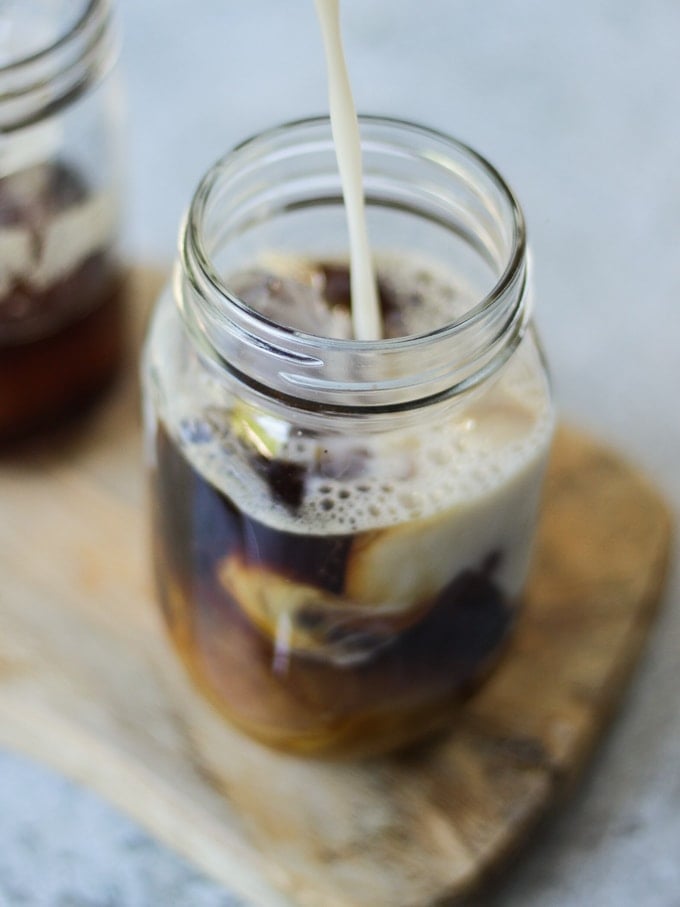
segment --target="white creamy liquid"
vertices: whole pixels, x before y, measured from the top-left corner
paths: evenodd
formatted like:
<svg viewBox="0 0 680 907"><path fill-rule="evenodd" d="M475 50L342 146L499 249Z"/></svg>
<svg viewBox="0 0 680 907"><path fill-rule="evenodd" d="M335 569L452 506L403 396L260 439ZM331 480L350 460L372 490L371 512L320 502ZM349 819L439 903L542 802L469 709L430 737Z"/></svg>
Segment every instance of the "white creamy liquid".
<svg viewBox="0 0 680 907"><path fill-rule="evenodd" d="M91 255L109 246L116 223L116 211L113 199L106 193L98 193L52 217L42 230L40 248L36 249L33 234L25 225L0 227L0 299L11 291L13 284L19 280L37 291L43 291L62 280Z"/></svg>
<svg viewBox="0 0 680 907"><path fill-rule="evenodd" d="M359 340L374 340L382 337L382 329L376 279L370 249L366 222L359 127L342 46L339 16L339 0L315 0L318 15L320 22L327 63L331 122L348 223L350 255L353 336Z"/></svg>

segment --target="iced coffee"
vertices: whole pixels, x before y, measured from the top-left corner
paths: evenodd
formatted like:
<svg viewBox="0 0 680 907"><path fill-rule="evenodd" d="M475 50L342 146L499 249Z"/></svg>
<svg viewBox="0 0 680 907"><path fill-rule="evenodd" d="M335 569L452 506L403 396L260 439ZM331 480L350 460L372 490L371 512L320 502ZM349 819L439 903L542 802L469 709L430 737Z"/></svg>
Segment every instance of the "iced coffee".
<svg viewBox="0 0 680 907"><path fill-rule="evenodd" d="M155 383L166 387L150 441L153 445L154 557L163 610L176 648L193 680L224 715L249 734L271 745L305 753L364 753L393 748L445 724L498 660L516 617L529 564L532 537L553 417L540 355L530 334L488 382L459 399L435 401L396 413L364 411L350 402L348 412L299 410L273 389L268 403L228 393L196 354L183 352L185 373L180 385L166 374L171 367L153 352L173 350L170 323L159 313L149 352ZM314 261L268 254L254 267L225 277L225 285L244 305L286 331L318 335L341 345L352 337L348 265L342 261ZM408 255L384 255L378 262L378 288L387 346L393 340L417 343L463 317L472 303L470 292L445 270Z"/></svg>

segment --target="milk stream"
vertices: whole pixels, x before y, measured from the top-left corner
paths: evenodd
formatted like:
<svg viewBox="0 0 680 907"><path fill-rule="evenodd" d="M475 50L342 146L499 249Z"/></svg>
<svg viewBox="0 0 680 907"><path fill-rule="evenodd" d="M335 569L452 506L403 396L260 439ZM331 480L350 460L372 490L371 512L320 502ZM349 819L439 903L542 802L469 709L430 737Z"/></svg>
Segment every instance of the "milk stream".
<svg viewBox="0 0 680 907"><path fill-rule="evenodd" d="M373 340L382 338L382 330L376 277L371 255L366 222L359 127L341 40L339 9L339 0L315 0L326 55L331 123L348 224L350 257L353 335L359 340Z"/></svg>

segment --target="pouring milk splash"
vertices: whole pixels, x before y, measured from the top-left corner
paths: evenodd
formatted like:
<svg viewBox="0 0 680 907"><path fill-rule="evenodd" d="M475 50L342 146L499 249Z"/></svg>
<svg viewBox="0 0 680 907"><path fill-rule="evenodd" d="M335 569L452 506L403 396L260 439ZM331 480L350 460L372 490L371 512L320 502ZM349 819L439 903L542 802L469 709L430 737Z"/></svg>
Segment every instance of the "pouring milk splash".
<svg viewBox="0 0 680 907"><path fill-rule="evenodd" d="M382 338L382 327L376 277L371 257L366 224L359 127L341 41L339 14L339 0L314 0L320 22L327 63L331 122L348 223L350 253L351 305L354 336L359 340L373 340Z"/></svg>

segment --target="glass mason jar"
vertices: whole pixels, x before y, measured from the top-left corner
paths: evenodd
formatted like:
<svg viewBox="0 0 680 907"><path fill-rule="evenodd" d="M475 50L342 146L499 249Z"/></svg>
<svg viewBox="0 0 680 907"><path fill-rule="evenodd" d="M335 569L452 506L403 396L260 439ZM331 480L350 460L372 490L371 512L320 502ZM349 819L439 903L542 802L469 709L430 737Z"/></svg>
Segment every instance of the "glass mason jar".
<svg viewBox="0 0 680 907"><path fill-rule="evenodd" d="M119 87L111 72L116 55L108 0L12 0L4 5L0 28L0 441L20 436L54 421L90 401L112 379L122 352L122 276L118 245L120 188Z"/></svg>
<svg viewBox="0 0 680 907"><path fill-rule="evenodd" d="M531 320L524 222L511 191L491 165L463 144L413 124L364 117L361 126L369 228L379 272L387 339L368 342L321 334L347 316L346 222L330 127L326 119L299 122L262 134L229 153L205 176L195 195L183 229L174 280L161 296L150 328L144 362L146 432L151 469L155 571L162 607L175 647L197 687L237 726L268 745L305 753L369 753L397 747L446 723L494 665L513 625L527 574L540 490L554 419L544 362Z"/></svg>

